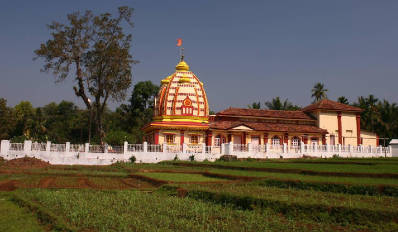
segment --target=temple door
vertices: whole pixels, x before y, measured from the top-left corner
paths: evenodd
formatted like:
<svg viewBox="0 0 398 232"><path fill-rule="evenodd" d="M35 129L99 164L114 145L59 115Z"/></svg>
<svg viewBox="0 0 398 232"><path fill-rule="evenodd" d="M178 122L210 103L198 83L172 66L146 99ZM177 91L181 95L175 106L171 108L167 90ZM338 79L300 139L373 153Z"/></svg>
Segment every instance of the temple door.
<svg viewBox="0 0 398 232"><path fill-rule="evenodd" d="M233 143L236 144L242 144L241 137L240 135L234 135L233 138Z"/></svg>

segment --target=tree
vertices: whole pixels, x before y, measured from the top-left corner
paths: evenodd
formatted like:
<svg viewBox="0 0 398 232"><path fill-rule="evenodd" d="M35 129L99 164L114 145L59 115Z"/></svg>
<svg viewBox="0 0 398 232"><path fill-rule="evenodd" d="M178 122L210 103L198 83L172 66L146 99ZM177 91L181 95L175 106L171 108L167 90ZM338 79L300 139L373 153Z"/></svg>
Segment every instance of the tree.
<svg viewBox="0 0 398 232"><path fill-rule="evenodd" d="M13 132L14 136L23 136L27 139L31 139L32 137L31 133L34 126L33 124L34 122L35 111L32 105L29 101L22 101L14 107L16 125Z"/></svg>
<svg viewBox="0 0 398 232"><path fill-rule="evenodd" d="M273 110L296 110L300 109L300 107L296 105L293 105L293 103L289 102L288 99L285 99L284 101L279 98L281 97L276 97L271 100L273 101L269 101L265 102L265 105L268 109Z"/></svg>
<svg viewBox="0 0 398 232"><path fill-rule="evenodd" d="M319 82L315 84L312 90L312 97L315 98L314 101L315 102L319 101L323 99L327 99L327 94L325 93L329 90L325 89L325 88L323 83Z"/></svg>
<svg viewBox="0 0 398 232"><path fill-rule="evenodd" d="M337 100L339 103L346 104L348 105L349 103L348 99L344 96L340 96Z"/></svg>
<svg viewBox="0 0 398 232"><path fill-rule="evenodd" d="M103 116L108 100L120 101L124 99L127 91L131 84L132 72L131 65L135 63L129 51L132 38L131 34L125 34L121 25L125 20L132 28L131 18L133 9L128 7L120 7L118 14L115 18L109 13L104 13L94 17L91 11L86 11L84 16L77 12L67 15L68 24L63 24L58 22L54 22L48 27L51 32L52 38L45 43L41 44L40 48L35 50L36 58L40 58L44 59L45 63L42 70L47 72L51 71L54 75L57 82L62 81L72 75L76 81L77 85L73 87L75 95L83 100L88 110L95 109L95 119L97 132L102 144L105 134L103 127ZM90 103L90 96L94 97L94 103Z"/></svg>
<svg viewBox="0 0 398 232"><path fill-rule="evenodd" d="M11 138L13 127L14 129L15 123L12 110L11 108L7 107L7 100L3 98L0 98L0 140L7 139Z"/></svg>
<svg viewBox="0 0 398 232"><path fill-rule="evenodd" d="M143 136L141 129L147 123L151 122L154 112L154 100L157 95L159 91L159 86L155 85L150 81L144 81L142 82L138 82L134 87L130 100L130 104L128 107L130 115L130 119L129 121L132 126L130 130L134 134L136 141L141 141Z"/></svg>
<svg viewBox="0 0 398 232"><path fill-rule="evenodd" d="M260 109L261 107L261 106L260 102L254 102L250 105L248 105L248 108L251 109Z"/></svg>

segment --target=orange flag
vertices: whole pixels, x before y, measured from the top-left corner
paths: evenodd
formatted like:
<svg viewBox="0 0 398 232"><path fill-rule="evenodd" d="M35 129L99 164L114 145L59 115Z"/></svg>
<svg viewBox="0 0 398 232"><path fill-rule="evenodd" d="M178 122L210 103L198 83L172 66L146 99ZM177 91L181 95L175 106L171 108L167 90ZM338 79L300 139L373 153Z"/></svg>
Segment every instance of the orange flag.
<svg viewBox="0 0 398 232"><path fill-rule="evenodd" d="M183 39L179 38L177 40L177 45L178 47L182 46L182 40Z"/></svg>

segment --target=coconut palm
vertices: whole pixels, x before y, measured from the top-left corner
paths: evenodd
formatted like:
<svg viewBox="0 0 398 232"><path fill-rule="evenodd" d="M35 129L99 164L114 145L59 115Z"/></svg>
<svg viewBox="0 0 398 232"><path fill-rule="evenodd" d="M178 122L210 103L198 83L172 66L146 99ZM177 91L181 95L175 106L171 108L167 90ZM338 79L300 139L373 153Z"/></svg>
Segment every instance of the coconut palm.
<svg viewBox="0 0 398 232"><path fill-rule="evenodd" d="M276 97L271 100L273 101L269 101L265 102L265 105L268 109L273 110L296 110L300 109L300 107L296 105L293 105L290 101L289 103L288 99L284 100L284 101L279 98L281 97Z"/></svg>
<svg viewBox="0 0 398 232"><path fill-rule="evenodd" d="M325 89L325 88L323 83L319 82L317 83L316 83L312 89L312 97L315 98L314 101L315 102L322 100L327 98L327 94L325 93L329 90Z"/></svg>
<svg viewBox="0 0 398 232"><path fill-rule="evenodd" d="M346 104L348 105L349 103L348 99L344 96L340 96L337 100L339 103Z"/></svg>

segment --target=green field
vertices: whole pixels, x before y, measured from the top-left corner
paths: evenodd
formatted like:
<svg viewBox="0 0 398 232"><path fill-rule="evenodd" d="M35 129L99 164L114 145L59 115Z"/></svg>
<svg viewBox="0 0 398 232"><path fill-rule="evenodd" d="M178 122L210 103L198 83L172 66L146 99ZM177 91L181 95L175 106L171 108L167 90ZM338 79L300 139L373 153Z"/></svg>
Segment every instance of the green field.
<svg viewBox="0 0 398 232"><path fill-rule="evenodd" d="M211 162L168 162L157 164L141 164L119 163L109 166L52 166L19 170L15 168L7 168L3 165L0 174L0 231L398 231L398 179L395 175L398 169L398 159L313 159L309 160L284 160ZM297 173L282 172L286 170L301 170ZM350 176L350 173L360 173L360 176ZM342 176L335 175L342 172Z"/></svg>

